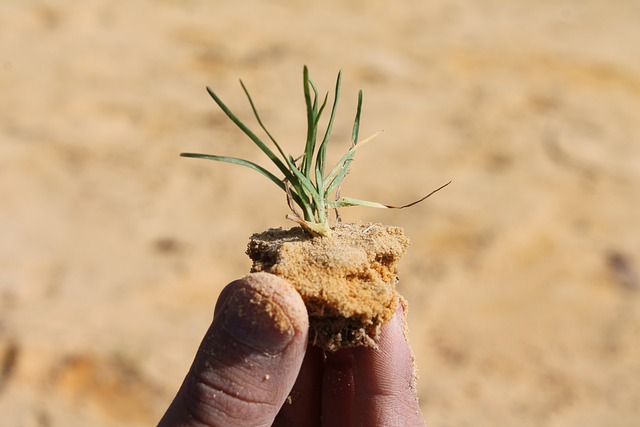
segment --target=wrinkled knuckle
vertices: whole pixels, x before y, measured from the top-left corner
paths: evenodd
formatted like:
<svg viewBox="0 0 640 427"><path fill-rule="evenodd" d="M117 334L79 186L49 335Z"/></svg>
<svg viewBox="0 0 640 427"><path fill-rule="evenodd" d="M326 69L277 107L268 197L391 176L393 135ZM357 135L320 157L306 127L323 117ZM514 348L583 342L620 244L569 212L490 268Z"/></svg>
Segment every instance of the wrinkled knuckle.
<svg viewBox="0 0 640 427"><path fill-rule="evenodd" d="M185 391L183 402L186 411L192 419L203 426L212 427L232 426L241 425L241 422L250 420L257 425L268 425L265 415L278 412L273 404L253 399L244 386L236 383L224 381L216 381L201 375L192 375ZM265 422L259 423L264 418Z"/></svg>

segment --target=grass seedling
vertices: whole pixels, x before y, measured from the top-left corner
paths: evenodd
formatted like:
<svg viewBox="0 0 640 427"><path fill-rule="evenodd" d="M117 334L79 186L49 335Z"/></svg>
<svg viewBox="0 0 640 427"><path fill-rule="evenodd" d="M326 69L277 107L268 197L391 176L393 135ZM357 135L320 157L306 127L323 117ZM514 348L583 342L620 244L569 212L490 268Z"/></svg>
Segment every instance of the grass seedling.
<svg viewBox="0 0 640 427"><path fill-rule="evenodd" d="M226 105L211 88L207 87L207 91L222 110L252 141L273 163L284 177L278 177L264 167L248 160L232 157L184 152L180 156L213 160L245 166L259 172L278 186L286 193L288 203L293 215L287 215L288 219L293 220L314 235L326 237L332 235L328 219L329 210L352 206L401 209L415 205L449 184L445 184L418 200L403 206L394 206L347 197L338 197L340 187L349 170L357 151L378 136L381 132L359 141L359 133L363 91L359 91L355 118L352 130L351 147L331 169L326 168L326 151L335 117L340 94L341 80L341 73L338 74L329 118L320 141L319 123L328 101L328 92L320 102L318 91L310 79L306 65L303 70L303 83L307 122L307 130L305 146L303 154L297 158L285 153L263 123L252 99L242 80L240 82L259 125L265 133L275 149L271 148L240 120Z"/></svg>

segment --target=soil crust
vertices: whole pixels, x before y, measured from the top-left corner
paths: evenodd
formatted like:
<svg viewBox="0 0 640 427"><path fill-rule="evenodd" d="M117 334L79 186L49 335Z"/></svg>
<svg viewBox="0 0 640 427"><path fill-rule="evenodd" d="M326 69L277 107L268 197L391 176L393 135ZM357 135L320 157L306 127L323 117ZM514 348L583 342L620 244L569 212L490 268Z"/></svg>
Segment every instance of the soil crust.
<svg viewBox="0 0 640 427"><path fill-rule="evenodd" d="M252 236L248 245L247 253L254 263L250 272L266 272L277 275L291 282L302 296L309 314L311 334L310 339L317 346L332 351L347 347L362 346L375 346L382 325L391 319L397 309L398 297L395 286L397 279L397 262L410 244L401 228L369 223L337 224L331 237L314 237L299 227L288 229L270 229Z"/></svg>

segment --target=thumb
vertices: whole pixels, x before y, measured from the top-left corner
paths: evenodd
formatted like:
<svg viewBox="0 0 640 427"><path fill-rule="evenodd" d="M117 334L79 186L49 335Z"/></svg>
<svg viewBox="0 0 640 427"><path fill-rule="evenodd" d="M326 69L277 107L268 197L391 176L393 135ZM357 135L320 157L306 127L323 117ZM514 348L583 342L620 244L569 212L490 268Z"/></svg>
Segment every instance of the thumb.
<svg viewBox="0 0 640 427"><path fill-rule="evenodd" d="M294 384L304 356L308 338L308 317L303 301L291 284L276 276L265 273L256 273L231 283L223 290L218 301L213 322L202 342L192 366L174 400L158 426L270 426Z"/></svg>

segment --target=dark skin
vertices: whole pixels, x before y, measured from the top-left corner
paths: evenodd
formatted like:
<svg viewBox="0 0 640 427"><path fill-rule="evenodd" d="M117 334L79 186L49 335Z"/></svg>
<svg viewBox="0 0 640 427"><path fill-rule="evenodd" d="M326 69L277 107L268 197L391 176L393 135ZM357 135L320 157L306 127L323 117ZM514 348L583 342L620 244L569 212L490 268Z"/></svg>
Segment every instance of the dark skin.
<svg viewBox="0 0 640 427"><path fill-rule="evenodd" d="M403 332L403 310L401 306L391 321L382 328L378 349L360 347L332 352L325 352L308 344L308 317L303 301L293 287L283 279L264 273L258 273L230 283L222 292L217 303L213 322L202 342L192 366L176 396L159 424L160 427L251 426L306 426L310 427L393 426L411 427L424 426L416 394L411 351Z"/></svg>

